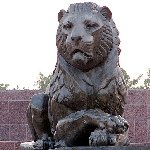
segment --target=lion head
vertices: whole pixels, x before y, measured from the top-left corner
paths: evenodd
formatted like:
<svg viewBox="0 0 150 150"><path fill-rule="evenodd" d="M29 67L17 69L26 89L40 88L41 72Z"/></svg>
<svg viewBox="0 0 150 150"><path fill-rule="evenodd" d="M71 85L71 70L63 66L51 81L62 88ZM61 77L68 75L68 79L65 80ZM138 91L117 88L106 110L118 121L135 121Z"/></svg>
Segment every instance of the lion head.
<svg viewBox="0 0 150 150"><path fill-rule="evenodd" d="M71 4L67 11L61 10L58 15L59 26L57 32L56 40L56 44L58 49L58 53L70 64L76 68L77 68L83 71L87 71L91 69L104 63L109 53L112 49L113 48L113 44L119 39L118 36L118 32L111 18L112 14L108 7L101 7L94 3L88 2L84 2L86 3L81 3Z"/></svg>

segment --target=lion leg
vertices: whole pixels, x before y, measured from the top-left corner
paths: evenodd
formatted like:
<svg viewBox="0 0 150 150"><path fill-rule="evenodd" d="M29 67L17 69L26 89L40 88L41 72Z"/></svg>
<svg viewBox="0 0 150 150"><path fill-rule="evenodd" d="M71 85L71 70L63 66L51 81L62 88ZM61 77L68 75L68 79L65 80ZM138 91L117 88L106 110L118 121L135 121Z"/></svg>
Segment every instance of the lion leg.
<svg viewBox="0 0 150 150"><path fill-rule="evenodd" d="M48 117L48 106L49 96L46 94L37 94L32 97L31 102L28 109L27 113L29 126L32 134L32 136L35 142L34 146L37 148L43 148L45 144L46 145L48 145L44 147L53 147L52 144L53 143L54 145L53 136L51 132L51 130L50 123Z"/></svg>
<svg viewBox="0 0 150 150"><path fill-rule="evenodd" d="M27 119L30 130L32 137L32 138L35 142L38 138L38 137L35 130L32 122L32 118L31 107L31 103L30 103L27 109Z"/></svg>

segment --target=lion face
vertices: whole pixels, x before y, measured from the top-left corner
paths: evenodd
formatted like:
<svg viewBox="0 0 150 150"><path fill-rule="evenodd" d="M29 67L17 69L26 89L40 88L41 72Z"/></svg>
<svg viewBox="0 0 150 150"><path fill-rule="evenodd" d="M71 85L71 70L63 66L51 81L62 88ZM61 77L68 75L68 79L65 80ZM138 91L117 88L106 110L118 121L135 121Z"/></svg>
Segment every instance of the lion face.
<svg viewBox="0 0 150 150"><path fill-rule="evenodd" d="M83 71L87 71L99 65L104 62L108 55L108 54L112 47L112 34L111 29L109 26L109 22L106 20L102 19L103 17L100 13L94 12L91 9L91 12L72 12L66 13L62 19L60 25L58 29L57 37L57 41L58 53L69 63L76 68L77 68Z"/></svg>

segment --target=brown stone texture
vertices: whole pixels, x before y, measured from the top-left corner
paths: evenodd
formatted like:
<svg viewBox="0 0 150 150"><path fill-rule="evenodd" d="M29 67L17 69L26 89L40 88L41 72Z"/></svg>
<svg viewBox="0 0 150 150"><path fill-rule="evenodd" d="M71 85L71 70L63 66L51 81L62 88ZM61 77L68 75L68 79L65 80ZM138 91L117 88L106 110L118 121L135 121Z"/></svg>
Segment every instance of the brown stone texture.
<svg viewBox="0 0 150 150"><path fill-rule="evenodd" d="M40 92L42 91L30 90L16 90L8 91L0 91L0 150L19 150L19 146L21 142L31 141L31 135L27 124L26 115L26 110L31 97L35 94ZM129 90L129 93L126 106L125 107L124 118L128 121L130 126L129 129L129 138L131 142L137 145L145 145L146 143L150 143L150 94L150 90Z"/></svg>

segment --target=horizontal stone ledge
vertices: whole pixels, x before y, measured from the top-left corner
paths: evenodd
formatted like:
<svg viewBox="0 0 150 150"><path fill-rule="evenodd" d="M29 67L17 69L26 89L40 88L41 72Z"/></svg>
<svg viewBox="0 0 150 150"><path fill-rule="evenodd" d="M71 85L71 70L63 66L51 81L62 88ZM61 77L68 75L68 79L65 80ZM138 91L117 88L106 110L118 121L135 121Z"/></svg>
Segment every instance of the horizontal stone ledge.
<svg viewBox="0 0 150 150"><path fill-rule="evenodd" d="M54 150L150 150L150 146L101 146L99 147L72 147L60 148Z"/></svg>
<svg viewBox="0 0 150 150"><path fill-rule="evenodd" d="M93 147L88 146L90 147L83 147L85 146L81 147L66 147L56 148L52 150L150 150L150 145L141 146L139 145L131 145L129 146L101 146L95 147L97 146ZM21 143L20 148L20 150L35 150L32 146L33 142L24 142L26 143ZM53 149L48 149L51 150Z"/></svg>

